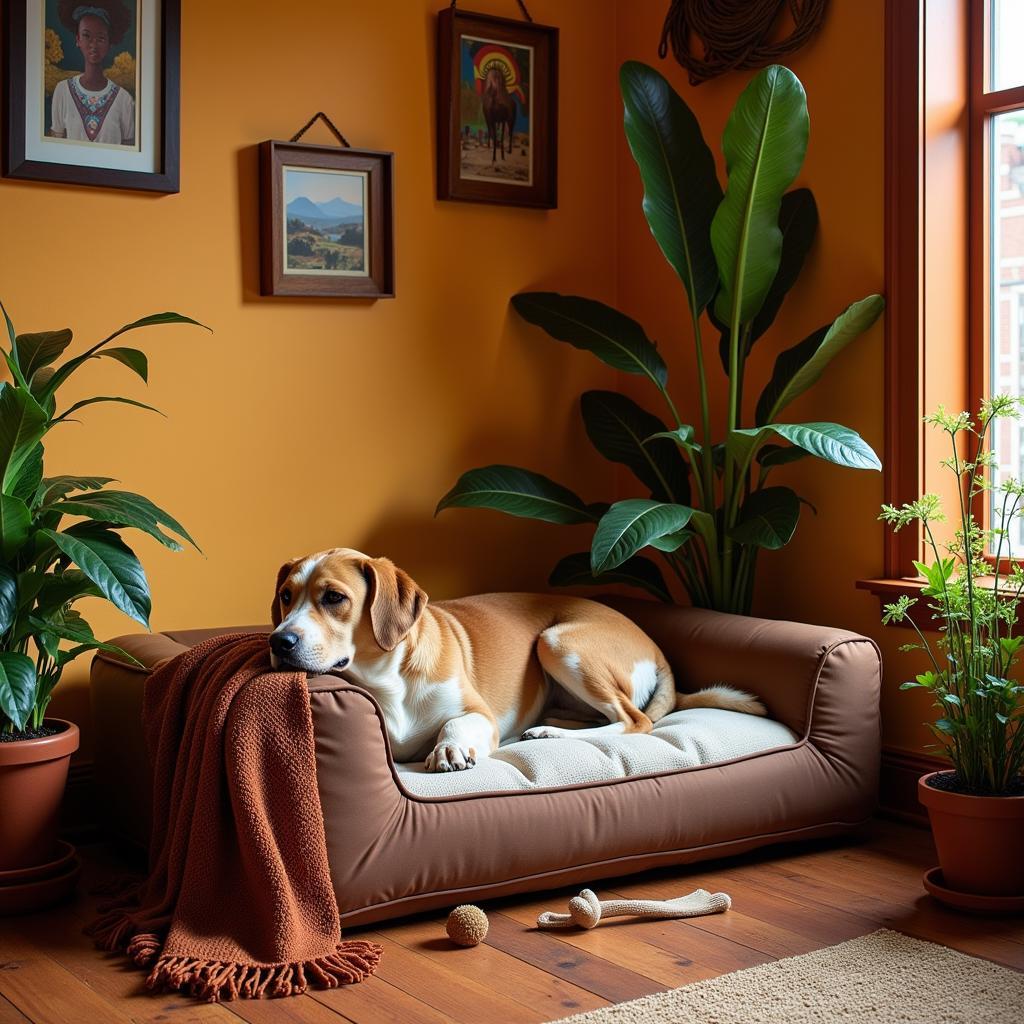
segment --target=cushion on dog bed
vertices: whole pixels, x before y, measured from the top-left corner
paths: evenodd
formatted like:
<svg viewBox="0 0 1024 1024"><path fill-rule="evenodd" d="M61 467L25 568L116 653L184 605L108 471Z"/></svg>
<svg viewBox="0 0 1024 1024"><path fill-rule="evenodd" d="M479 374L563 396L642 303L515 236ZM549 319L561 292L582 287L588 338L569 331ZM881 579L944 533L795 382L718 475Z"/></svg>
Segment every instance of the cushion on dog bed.
<svg viewBox="0 0 1024 1024"><path fill-rule="evenodd" d="M469 770L445 773L426 773L422 763L396 764L403 786L412 794L425 797L450 797L469 793L562 787L687 768L723 761L793 744L798 737L778 721L725 710L701 708L675 712L657 721L651 734L637 734L510 741Z"/></svg>

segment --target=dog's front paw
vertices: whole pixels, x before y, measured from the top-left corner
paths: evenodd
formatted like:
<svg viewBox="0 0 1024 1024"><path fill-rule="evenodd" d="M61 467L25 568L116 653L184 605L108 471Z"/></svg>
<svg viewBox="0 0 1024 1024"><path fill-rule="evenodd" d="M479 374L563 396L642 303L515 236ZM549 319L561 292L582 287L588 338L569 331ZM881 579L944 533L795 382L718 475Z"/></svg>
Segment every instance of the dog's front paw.
<svg viewBox="0 0 1024 1024"><path fill-rule="evenodd" d="M543 739L551 739L562 738L565 734L565 730L551 726L537 726L525 730L521 736L521 740Z"/></svg>
<svg viewBox="0 0 1024 1024"><path fill-rule="evenodd" d="M475 751L471 748L466 748L454 743L438 743L425 760L425 767L428 772L441 772L458 771L473 767L476 763Z"/></svg>

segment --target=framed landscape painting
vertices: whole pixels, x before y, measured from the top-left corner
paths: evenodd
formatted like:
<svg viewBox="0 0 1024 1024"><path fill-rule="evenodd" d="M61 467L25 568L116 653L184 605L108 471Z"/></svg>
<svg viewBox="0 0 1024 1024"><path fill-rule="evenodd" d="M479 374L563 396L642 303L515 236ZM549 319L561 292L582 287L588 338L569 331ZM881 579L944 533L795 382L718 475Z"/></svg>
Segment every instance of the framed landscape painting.
<svg viewBox="0 0 1024 1024"><path fill-rule="evenodd" d="M557 207L557 120L558 28L448 8L438 14L438 198L550 208Z"/></svg>
<svg viewBox="0 0 1024 1024"><path fill-rule="evenodd" d="M393 245L393 154L288 142L267 141L261 145L261 293L267 295L383 298L394 296Z"/></svg>
<svg viewBox="0 0 1024 1024"><path fill-rule="evenodd" d="M3 169L7 177L177 193L179 185L179 108L180 0L9 0L5 8L6 52L5 152Z"/></svg>

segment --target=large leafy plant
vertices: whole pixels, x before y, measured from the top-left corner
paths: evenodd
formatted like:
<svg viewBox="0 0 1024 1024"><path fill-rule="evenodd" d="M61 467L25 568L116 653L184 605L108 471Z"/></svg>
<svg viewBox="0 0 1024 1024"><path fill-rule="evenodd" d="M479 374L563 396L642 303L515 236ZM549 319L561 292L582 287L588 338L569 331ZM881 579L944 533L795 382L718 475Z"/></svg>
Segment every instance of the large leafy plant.
<svg viewBox="0 0 1024 1024"><path fill-rule="evenodd" d="M10 348L0 347L12 381L0 383L0 730L10 733L40 728L53 690L66 666L83 653L117 649L99 640L74 605L84 597L102 597L148 629L151 600L146 575L138 559L120 535L125 528L139 529L173 550L182 549L175 536L195 546L182 524L141 495L106 486L116 481L102 476L44 476L44 442L51 431L68 423L76 412L98 403L119 403L152 410L152 406L121 396L94 396L60 407L58 391L78 369L91 360L106 358L119 362L147 381L148 361L144 351L109 343L133 329L172 323L198 323L173 312L154 314L131 323L56 366L73 339L71 329L19 335L3 310Z"/></svg>
<svg viewBox="0 0 1024 1024"><path fill-rule="evenodd" d="M655 69L630 61L620 69L626 135L644 185L643 209L653 235L684 287L693 337L701 417L697 427L683 421L669 392L667 365L639 322L596 300L542 291L515 295L511 304L521 316L557 339L589 352L616 369L645 378L664 402L669 423L617 391L589 391L581 397L581 411L588 435L602 456L629 467L649 494L608 504L590 503L538 472L497 464L466 472L437 505L487 508L554 523L595 525L590 551L567 556L554 569L549 582L560 586L624 581L668 601L672 597L659 566L638 552L655 548L698 606L748 613L758 552L782 547L794 536L802 501L790 487L768 483L777 468L809 456L856 469L881 469L876 454L853 430L832 422L789 423L782 415L789 405L817 381L831 360L880 316L884 302L878 294L862 299L776 357L773 373L760 392L751 422L744 413L745 366L753 346L771 326L811 247L817 227L817 206L808 188L789 190L804 161L809 125L804 89L794 74L782 66L767 67L742 91L722 138L728 178L724 192L694 113ZM722 442L713 439L705 354L706 318L718 335L720 358L728 379L728 404Z"/></svg>
<svg viewBox="0 0 1024 1024"><path fill-rule="evenodd" d="M938 637L933 641L924 635L911 610L918 600L905 595L884 607L883 623L908 623L917 632L917 641L901 648L924 652L930 667L900 687L929 692L939 716L929 725L955 769L957 788L968 793L1001 795L1019 793L1024 780L1024 687L1010 677L1024 638L1014 634L1024 586L1024 565L1010 556L1009 532L1024 510L1024 481L1011 477L994 486L990 478L996 462L990 444L992 424L998 417L1020 418L1020 400L1004 395L983 402L976 422L967 412L950 415L942 409L925 420L947 434L951 444L951 455L943 464L956 476L958 503L952 540L940 544L934 528L946 519L939 496L931 494L899 507L884 504L880 518L897 530L919 522L932 560L913 563L926 582L921 594ZM978 524L973 511L977 501L989 499L995 494L999 522L987 529ZM991 564L985 555L995 552Z"/></svg>

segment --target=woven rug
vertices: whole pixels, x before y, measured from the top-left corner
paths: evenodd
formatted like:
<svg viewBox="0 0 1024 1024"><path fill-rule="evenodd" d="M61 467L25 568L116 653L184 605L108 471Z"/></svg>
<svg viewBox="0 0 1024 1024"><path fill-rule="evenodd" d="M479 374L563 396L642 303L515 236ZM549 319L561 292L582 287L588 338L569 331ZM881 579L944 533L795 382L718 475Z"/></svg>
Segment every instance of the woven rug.
<svg viewBox="0 0 1024 1024"><path fill-rule="evenodd" d="M881 930L816 952L769 963L636 1000L563 1019L560 1024L760 1024L830 1024L1020 1024L1024 1017L1024 974L889 930Z"/></svg>

